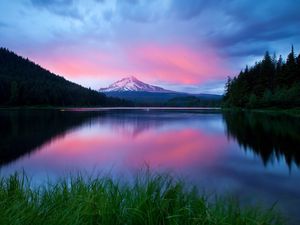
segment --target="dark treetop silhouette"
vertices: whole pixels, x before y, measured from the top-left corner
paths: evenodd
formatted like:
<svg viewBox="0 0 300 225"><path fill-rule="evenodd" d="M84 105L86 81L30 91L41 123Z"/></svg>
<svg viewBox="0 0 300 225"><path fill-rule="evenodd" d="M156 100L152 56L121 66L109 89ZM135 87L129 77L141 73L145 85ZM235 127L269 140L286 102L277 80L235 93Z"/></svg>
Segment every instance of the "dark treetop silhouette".
<svg viewBox="0 0 300 225"><path fill-rule="evenodd" d="M272 58L267 51L263 60L257 63L252 67L248 68L248 66L236 77L232 79L229 77L225 87L224 107L246 107L250 108L275 107L288 108L300 106L300 54L296 58L293 47L287 58L285 63L280 55L278 60L275 55Z"/></svg>

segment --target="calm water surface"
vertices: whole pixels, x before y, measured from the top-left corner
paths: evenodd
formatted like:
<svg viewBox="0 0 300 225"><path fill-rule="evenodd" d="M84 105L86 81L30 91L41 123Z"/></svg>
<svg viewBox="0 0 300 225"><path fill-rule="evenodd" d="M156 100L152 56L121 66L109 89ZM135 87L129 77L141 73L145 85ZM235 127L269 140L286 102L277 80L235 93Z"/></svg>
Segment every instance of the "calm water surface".
<svg viewBox="0 0 300 225"><path fill-rule="evenodd" d="M72 110L0 110L0 172L3 177L15 172L24 170L32 179L32 183L44 183L49 179L54 180L71 173L83 172L87 174L94 174L110 172L113 176L125 178L133 174L146 164L154 170L163 171L170 171L185 179L189 184L193 184L207 192L230 193L239 197L242 202L247 204L260 203L268 207L277 202L277 208L285 212L295 224L300 224L299 208L300 202L300 119L284 116L278 116L255 113L220 113L214 110L157 110L152 109L122 110L91 110L76 109Z"/></svg>

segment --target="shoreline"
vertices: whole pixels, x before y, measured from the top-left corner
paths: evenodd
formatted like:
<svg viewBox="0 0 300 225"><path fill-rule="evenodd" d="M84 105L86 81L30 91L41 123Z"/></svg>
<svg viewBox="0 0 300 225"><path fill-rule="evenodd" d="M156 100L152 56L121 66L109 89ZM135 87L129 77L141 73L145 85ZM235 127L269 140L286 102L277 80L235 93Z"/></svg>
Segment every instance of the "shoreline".
<svg viewBox="0 0 300 225"><path fill-rule="evenodd" d="M92 107L82 106L78 107L74 106L66 107L53 106L45 107L32 106L26 107L28 106L22 106L18 107L0 107L0 110L21 109L56 109L69 111L76 110L88 110L92 111L105 110L217 110L221 111L221 107L158 107L154 106L144 107Z"/></svg>
<svg viewBox="0 0 300 225"><path fill-rule="evenodd" d="M272 115L285 115L297 117L300 117L300 108L283 109L277 108L268 108L254 109L236 108L221 108L221 111L224 112L230 112L228 111L235 112L245 112L262 113Z"/></svg>
<svg viewBox="0 0 300 225"><path fill-rule="evenodd" d="M192 111L201 110L205 111L207 110L223 112L246 112L263 113L273 115L288 115L293 116L300 117L300 108L283 109L277 108L267 108L255 109L237 108L207 107L159 107L155 106L143 107L110 107L104 106L106 107L82 106L79 107L73 106L62 107L58 106L16 106L12 107L4 106L0 106L0 110L20 110L24 109L25 110L29 109L32 110L50 110L73 111L98 111L121 110L140 110L149 111L156 110L154 111L165 110L175 111L178 110Z"/></svg>

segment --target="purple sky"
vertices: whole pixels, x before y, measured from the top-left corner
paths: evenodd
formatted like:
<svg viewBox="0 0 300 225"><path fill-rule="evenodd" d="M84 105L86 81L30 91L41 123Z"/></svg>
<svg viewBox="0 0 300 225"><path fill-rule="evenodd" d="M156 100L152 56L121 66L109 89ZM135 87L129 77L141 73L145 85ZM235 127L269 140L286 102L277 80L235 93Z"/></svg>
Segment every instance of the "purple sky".
<svg viewBox="0 0 300 225"><path fill-rule="evenodd" d="M251 65L257 60L261 58L267 49L272 53L281 54L285 57L293 43L298 54L300 43L300 0L266 0L262 1L244 0L150 0L20 0L10 1L0 0L0 41L2 47L6 47L56 73L85 86L97 89L126 76L133 75L146 82L174 90L196 93L222 93L226 77L236 75L246 64Z"/></svg>

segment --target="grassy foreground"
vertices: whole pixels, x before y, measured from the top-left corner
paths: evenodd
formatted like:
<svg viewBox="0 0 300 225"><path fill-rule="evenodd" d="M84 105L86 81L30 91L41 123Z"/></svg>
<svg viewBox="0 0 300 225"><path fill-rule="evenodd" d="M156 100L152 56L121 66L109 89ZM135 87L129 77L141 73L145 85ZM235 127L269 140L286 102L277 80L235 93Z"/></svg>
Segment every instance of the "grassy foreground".
<svg viewBox="0 0 300 225"><path fill-rule="evenodd" d="M182 182L164 174L152 174L148 171L136 176L134 183L122 184L107 177L86 180L82 176L70 177L40 188L32 188L26 176L17 174L0 180L0 224L21 225L44 224L63 225L90 224L151 224L155 225L162 224L184 224L227 225L231 224L242 225L252 225L285 224L275 211L251 207L245 207L241 208L237 202L229 198L216 198L213 202L206 196L198 194L195 188L188 190Z"/></svg>

